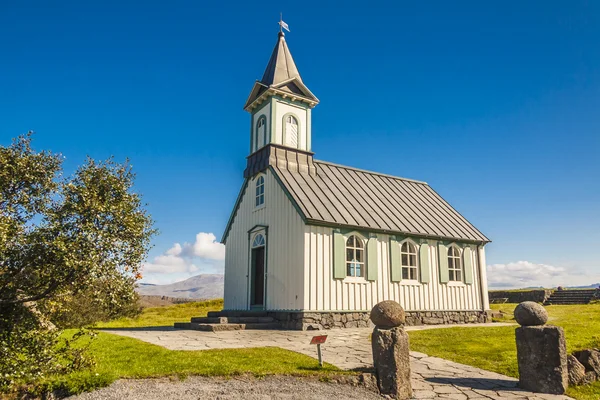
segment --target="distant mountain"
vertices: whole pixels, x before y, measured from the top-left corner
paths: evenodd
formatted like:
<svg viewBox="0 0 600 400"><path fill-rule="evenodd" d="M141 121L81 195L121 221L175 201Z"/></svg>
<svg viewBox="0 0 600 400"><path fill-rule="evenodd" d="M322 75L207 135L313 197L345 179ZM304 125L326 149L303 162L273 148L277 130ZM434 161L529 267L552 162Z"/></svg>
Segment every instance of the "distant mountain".
<svg viewBox="0 0 600 400"><path fill-rule="evenodd" d="M597 283L593 284L585 286L570 286L566 288L584 289L594 289L600 287L600 283Z"/></svg>
<svg viewBox="0 0 600 400"><path fill-rule="evenodd" d="M137 291L140 295L159 296L166 296L178 298L201 299L206 299L223 298L224 288L224 276L221 274L201 274L182 281L166 285L158 285L142 283L138 284Z"/></svg>

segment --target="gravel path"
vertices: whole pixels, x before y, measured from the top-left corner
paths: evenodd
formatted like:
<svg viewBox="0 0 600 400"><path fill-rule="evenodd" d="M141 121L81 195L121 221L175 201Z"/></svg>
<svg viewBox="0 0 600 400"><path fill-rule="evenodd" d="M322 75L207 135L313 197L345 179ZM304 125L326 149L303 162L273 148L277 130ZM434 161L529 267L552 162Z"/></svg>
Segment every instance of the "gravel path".
<svg viewBox="0 0 600 400"><path fill-rule="evenodd" d="M324 400L341 399L360 400L382 400L381 396L363 387L354 387L350 385L320 382L315 378L302 378L287 376L270 376L260 379L249 376L228 379L220 378L190 377L182 381L166 379L152 379L120 380L105 388L90 393L69 397L72 400L121 400L125 399L136 400L197 400L201 399L230 400L236 399L253 400L284 399L289 400L295 399Z"/></svg>

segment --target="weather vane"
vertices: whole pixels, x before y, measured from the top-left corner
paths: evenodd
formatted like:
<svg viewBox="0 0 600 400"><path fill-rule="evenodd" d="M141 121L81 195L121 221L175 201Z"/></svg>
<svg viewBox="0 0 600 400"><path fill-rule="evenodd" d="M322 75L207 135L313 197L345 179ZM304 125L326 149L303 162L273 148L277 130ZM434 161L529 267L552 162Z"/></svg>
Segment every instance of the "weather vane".
<svg viewBox="0 0 600 400"><path fill-rule="evenodd" d="M290 31L288 24L283 21L282 17L282 13L280 13L280 20L278 24L280 25L280 32L283 33L283 29L287 30L289 33Z"/></svg>

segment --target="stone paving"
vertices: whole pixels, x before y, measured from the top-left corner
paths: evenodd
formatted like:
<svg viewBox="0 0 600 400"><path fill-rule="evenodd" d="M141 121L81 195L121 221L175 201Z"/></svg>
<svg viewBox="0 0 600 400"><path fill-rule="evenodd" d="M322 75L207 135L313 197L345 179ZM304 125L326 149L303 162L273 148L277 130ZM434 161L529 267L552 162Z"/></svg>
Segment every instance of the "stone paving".
<svg viewBox="0 0 600 400"><path fill-rule="evenodd" d="M361 328L320 331L267 331L249 330L214 332L206 332L187 330L175 330L171 328L131 328L133 329L104 330L106 332L135 338L173 350L200 350L234 348L246 348L275 346L317 358L316 346L309 344L311 337L318 334L328 334L327 342L322 347L324 361L345 369L363 369L372 367L372 357L370 341L371 328ZM415 399L496 399L500 400L515 399L531 400L570 399L566 396L536 394L518 389L516 379L484 370L415 352L411 352L411 366L414 395ZM471 327L511 325L510 324L485 324L453 325L467 328ZM433 325L424 327L406 327L407 331L434 328ZM435 328L452 327L446 325Z"/></svg>

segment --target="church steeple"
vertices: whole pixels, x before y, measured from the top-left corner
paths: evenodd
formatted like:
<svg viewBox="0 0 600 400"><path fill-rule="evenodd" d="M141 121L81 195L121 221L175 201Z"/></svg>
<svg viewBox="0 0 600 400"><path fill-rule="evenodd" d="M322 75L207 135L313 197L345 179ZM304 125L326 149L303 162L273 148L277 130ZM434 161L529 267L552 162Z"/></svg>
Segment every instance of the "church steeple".
<svg viewBox="0 0 600 400"><path fill-rule="evenodd" d="M278 40L273 50L271 57L260 82L265 85L269 86L275 84L277 84L295 77L302 83L302 80L289 49L285 40L285 36L283 32L279 32L278 36Z"/></svg>
<svg viewBox="0 0 600 400"><path fill-rule="evenodd" d="M284 33L279 31L277 41L261 80L256 82L243 108L251 114L252 124L250 153L253 154L268 145L276 145L307 152L311 152L311 109L317 105L319 101L303 82L285 39Z"/></svg>

